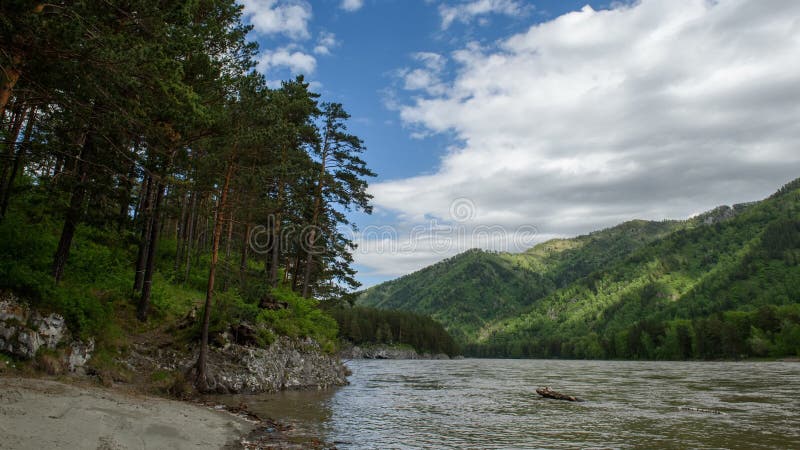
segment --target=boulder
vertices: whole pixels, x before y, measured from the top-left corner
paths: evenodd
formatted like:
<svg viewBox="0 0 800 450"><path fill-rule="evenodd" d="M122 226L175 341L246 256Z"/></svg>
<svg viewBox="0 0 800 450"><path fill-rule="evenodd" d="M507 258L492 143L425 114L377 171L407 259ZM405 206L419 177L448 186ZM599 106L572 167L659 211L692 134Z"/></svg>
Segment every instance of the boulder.
<svg viewBox="0 0 800 450"><path fill-rule="evenodd" d="M88 361L90 360L95 348L95 343L94 339L89 339L89 341L85 343L81 341L73 341L69 347L66 356L66 363L69 370L71 372L81 371Z"/></svg>
<svg viewBox="0 0 800 450"><path fill-rule="evenodd" d="M87 343L71 340L69 334L64 317L59 314L54 313L43 315L32 309L12 294L5 293L0 300L0 351L19 358L29 360L35 358L40 348L46 348L52 350L60 350L58 355L71 372L77 370L85 365L94 349L94 340Z"/></svg>

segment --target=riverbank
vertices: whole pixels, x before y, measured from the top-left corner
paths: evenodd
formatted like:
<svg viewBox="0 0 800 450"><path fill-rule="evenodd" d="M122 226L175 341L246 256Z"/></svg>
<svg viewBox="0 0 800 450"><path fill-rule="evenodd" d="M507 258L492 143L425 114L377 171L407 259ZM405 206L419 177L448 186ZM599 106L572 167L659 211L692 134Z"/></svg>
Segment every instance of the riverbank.
<svg viewBox="0 0 800 450"><path fill-rule="evenodd" d="M184 402L148 396L95 386L69 384L58 381L32 378L0 377L0 436L0 448L16 449L79 448L115 449L130 448L240 448L242 438L254 430L258 422L225 411Z"/></svg>

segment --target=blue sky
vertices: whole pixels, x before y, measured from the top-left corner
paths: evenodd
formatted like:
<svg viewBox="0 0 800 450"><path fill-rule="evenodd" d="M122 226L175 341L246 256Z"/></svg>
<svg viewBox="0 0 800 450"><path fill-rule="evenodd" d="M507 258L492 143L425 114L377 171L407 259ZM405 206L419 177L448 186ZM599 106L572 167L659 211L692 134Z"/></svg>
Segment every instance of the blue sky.
<svg viewBox="0 0 800 450"><path fill-rule="evenodd" d="M352 117L351 130L365 140L369 148L367 158L372 168L385 180L434 171L441 155L450 143L450 136L431 136L426 139L414 139L411 132L404 128L396 111L391 108L391 101L406 102L415 94L403 89L398 72L415 64L414 55L421 52L446 54L472 41L489 43L525 29L532 24L563 13L580 9L587 1L508 2L521 5L521 14L488 13L478 14L467 23L457 20L444 29L440 5L458 6L459 2L434 2L422 0L363 0L357 10L346 11L341 0L325 0L308 2L276 1L252 2L274 10L284 5L306 4L311 10L305 26L308 33L277 32L265 33L253 32L251 36L266 51L289 47L292 51L306 54L316 59L313 72L290 64L282 64L263 71L273 81L291 78L298 73L304 73L325 100L342 102ZM330 55L315 53L314 49L322 38L330 32L336 43L328 48ZM588 2L597 8L607 7L609 2Z"/></svg>
<svg viewBox="0 0 800 450"><path fill-rule="evenodd" d="M376 211L373 216L353 215L360 228L391 227L391 233L356 234L360 280L367 286L417 269L471 247L515 252L549 238L583 233L634 218L684 218L722 204L759 199L800 174L800 127L795 119L800 111L800 29L800 2L792 0L645 0L630 2L485 0L241 0L261 48L259 70L275 83L303 72L324 100L341 102L352 116L349 129L366 141L369 166L379 174L372 187Z"/></svg>

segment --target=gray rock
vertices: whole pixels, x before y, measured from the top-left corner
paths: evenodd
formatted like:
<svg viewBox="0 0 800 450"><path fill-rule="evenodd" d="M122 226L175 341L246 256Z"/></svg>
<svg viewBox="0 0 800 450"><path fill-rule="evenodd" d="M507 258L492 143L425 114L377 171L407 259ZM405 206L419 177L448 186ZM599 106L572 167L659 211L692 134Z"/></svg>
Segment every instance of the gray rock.
<svg viewBox="0 0 800 450"><path fill-rule="evenodd" d="M24 327L19 327L17 333L15 340L17 345L12 344L11 349L12 354L27 359L33 359L41 346L45 343L43 338L34 330Z"/></svg>
<svg viewBox="0 0 800 450"><path fill-rule="evenodd" d="M339 352L340 358L345 359L409 359L413 360L418 359L450 359L446 354L431 354L427 353L419 354L415 350L405 347L401 347L389 345L376 345L367 347L353 346L346 347Z"/></svg>
<svg viewBox="0 0 800 450"><path fill-rule="evenodd" d="M212 349L209 355L208 373L212 389L222 393L263 393L291 389L320 389L347 384L347 370L337 357L322 352L316 342L310 339L300 340L281 337L267 348L257 348L231 344L224 349Z"/></svg>
<svg viewBox="0 0 800 450"><path fill-rule="evenodd" d="M66 357L66 362L70 372L77 372L82 371L83 368L90 359L95 348L95 343L94 339L89 339L86 343L79 341L73 341L69 347Z"/></svg>
<svg viewBox="0 0 800 450"><path fill-rule="evenodd" d="M64 338L67 332L66 323L63 317L57 314L51 314L43 318L39 314L34 312L30 320L32 328L35 329L45 345L49 348L54 349Z"/></svg>
<svg viewBox="0 0 800 450"><path fill-rule="evenodd" d="M45 316L32 309L12 294L6 293L0 299L0 351L25 359L33 359L41 347L53 350L61 349L62 344L66 344L66 351L60 351L60 357L72 372L79 369L89 360L94 349L94 341L83 343L79 341L71 341L65 320L61 315L53 313Z"/></svg>
<svg viewBox="0 0 800 450"><path fill-rule="evenodd" d="M308 338L303 340L280 337L267 348L262 348L238 345L232 342L231 335L214 339L218 345L209 347L207 373L209 388L220 393L241 393L245 394L268 393L291 389L322 389L334 386L346 385L348 370L336 356L323 352L317 342ZM142 372L160 370L186 373L196 363L198 355L197 348L188 351L184 349L174 348L162 350L144 346L135 346L122 362L133 371Z"/></svg>

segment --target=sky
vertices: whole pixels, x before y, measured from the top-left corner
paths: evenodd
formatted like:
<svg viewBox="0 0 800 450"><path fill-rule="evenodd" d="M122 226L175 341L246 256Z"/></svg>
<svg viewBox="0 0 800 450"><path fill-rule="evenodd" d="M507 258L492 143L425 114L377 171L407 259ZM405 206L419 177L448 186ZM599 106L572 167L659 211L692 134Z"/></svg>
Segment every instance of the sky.
<svg viewBox="0 0 800 450"><path fill-rule="evenodd" d="M365 159L378 175L370 184L375 213L349 215L359 228L350 232L359 246L354 255L364 287L409 273L470 248L518 252L551 238L575 236L633 219L684 219L718 206L762 199L800 175L800 0L651 0L629 1L420 0L241 0L246 21L254 26L250 37L261 45L257 68L274 85L302 73L325 101L341 102L351 115L349 130L365 140Z"/></svg>

